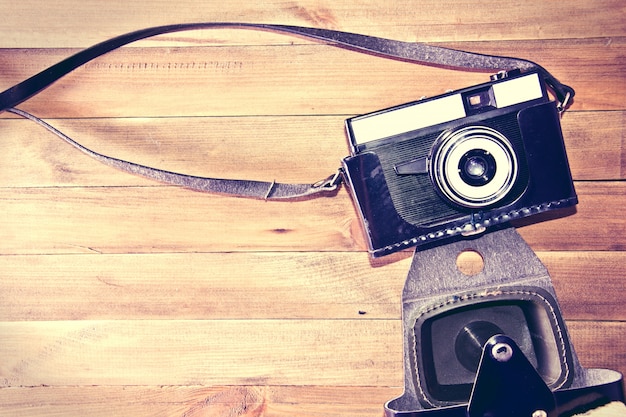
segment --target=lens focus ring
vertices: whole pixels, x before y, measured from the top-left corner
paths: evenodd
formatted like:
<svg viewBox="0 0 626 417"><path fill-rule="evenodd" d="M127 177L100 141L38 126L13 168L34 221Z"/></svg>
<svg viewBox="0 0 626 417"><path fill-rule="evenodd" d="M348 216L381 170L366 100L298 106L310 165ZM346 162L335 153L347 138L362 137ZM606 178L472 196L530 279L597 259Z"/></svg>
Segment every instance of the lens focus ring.
<svg viewBox="0 0 626 417"><path fill-rule="evenodd" d="M514 149L508 139L498 131L484 126L470 126L456 130L444 132L437 140L433 146L429 163L429 170L432 181L437 190L443 197L460 206L471 208L480 208L494 204L503 199L514 186L518 173L518 164Z"/></svg>

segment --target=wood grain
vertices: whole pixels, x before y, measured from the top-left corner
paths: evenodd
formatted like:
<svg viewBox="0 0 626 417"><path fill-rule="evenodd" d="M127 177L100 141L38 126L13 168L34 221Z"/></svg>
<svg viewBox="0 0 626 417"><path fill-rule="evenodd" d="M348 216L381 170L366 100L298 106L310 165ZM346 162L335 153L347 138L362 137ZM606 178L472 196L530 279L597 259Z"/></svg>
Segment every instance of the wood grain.
<svg viewBox="0 0 626 417"><path fill-rule="evenodd" d="M328 176L340 166L340 160L348 155L348 146L343 126L346 116L259 116L255 117L201 117L190 120L185 118L93 119L72 119L50 120L51 124L94 151L146 165L192 175L231 178L252 178L267 181L278 179L283 182L311 183ZM13 132L3 140L0 162L5 169L0 172L0 187L96 186L133 186L160 185L96 163L47 131L25 120L3 120L1 129ZM562 123L572 174L575 180L613 180L626 178L626 148L622 131L626 115L621 110L565 113Z"/></svg>
<svg viewBox="0 0 626 417"><path fill-rule="evenodd" d="M397 386L402 384L402 361L401 324L398 320L258 320L99 320L8 322L0 324L4 340L2 348L3 376L0 382L5 387L49 385L179 385L183 386L206 385L268 385ZM607 366L623 371L618 350L626 341L626 325L621 322L572 322L568 326L581 361L587 367Z"/></svg>
<svg viewBox="0 0 626 417"><path fill-rule="evenodd" d="M83 66L26 103L22 107L43 117L111 117L268 115L355 114L368 112L487 81L489 73L457 71L426 66L357 53L322 44L263 46L139 48L122 48ZM555 76L576 86L577 95L571 110L621 110L626 88L620 80L626 66L622 52L626 38L572 40L444 43L440 45L502 56L515 49L516 55L550 67ZM4 75L2 82L7 87L78 51L71 49L40 54L22 50L7 50L0 55L0 67ZM597 61L608 62L600 78L596 71Z"/></svg>
<svg viewBox="0 0 626 417"><path fill-rule="evenodd" d="M396 262L372 267L364 253L251 253L75 255L36 256L26 255L0 257L0 268L3 272L3 292L0 296L0 317L6 321L85 320L96 319L116 320L126 318L176 320L220 319L301 319L328 320L336 318L349 319L400 319L400 296L410 261L410 254L395 255ZM591 320L600 316L605 320L626 321L626 310L621 292L622 278L626 272L626 258L622 252L564 252L538 252L551 274L565 318L569 320Z"/></svg>
<svg viewBox="0 0 626 417"><path fill-rule="evenodd" d="M396 1L392 6L383 6L373 1L361 1L356 8L354 4L329 4L313 0L281 1L273 0L262 3L252 0L241 0L225 3L204 2L200 4L192 0L182 0L175 4L162 0L150 2L150 7L141 2L130 3L118 0L110 1L105 5L95 0L77 2L70 0L56 1L54 5L43 8L34 0L18 3L6 3L5 8L6 15L11 17L2 27L2 47L42 47L55 48L69 45L83 47L137 28L173 23L204 21L246 21L301 25L339 29L387 37L426 42L447 40L567 39L624 36L624 5L620 0L579 1L558 10L558 19L547 19L555 15L554 5L540 0L531 0L523 3L503 3L496 0L483 1L470 7L452 0L428 0L417 3L407 0ZM178 36L167 35L166 41L196 43L200 34L182 34ZM207 35L211 41L216 37L223 42L232 42L232 33L220 36L212 33ZM38 31L31 30L35 23Z"/></svg>
<svg viewBox="0 0 626 417"><path fill-rule="evenodd" d="M333 415L356 417L367 415L381 416L381 404L401 394L402 390L397 388L373 387L289 386L269 387L265 386L187 387L183 386L141 387L134 386L118 387L99 386L95 387L38 387L0 390L0 398L7 412L22 417L59 415L124 416L149 415L153 416L218 417L233 415L247 417L260 416L283 417L296 415L310 417ZM79 397L81 401L77 404L66 399Z"/></svg>
<svg viewBox="0 0 626 417"><path fill-rule="evenodd" d="M211 195L157 183L100 165L34 124L6 113L0 115L0 347L0 415L34 416L381 416L385 402L403 393L401 295L412 254L409 250L376 260L369 258L355 207L344 187L334 196L295 202L268 202ZM203 2L59 0L45 3L27 0L4 4L0 34L0 91L85 47L126 32L154 25L198 21L236 21L290 24L337 29L408 41L419 41L483 53L522 57L539 62L578 93L561 121L572 172L580 202L577 207L516 222L515 226L549 270L572 341L583 365L626 371L626 308L623 297L626 268L626 140L626 6L622 0L581 1L555 4L541 0L520 2L424 0L329 2L320 0ZM194 175L312 183L333 173L349 151L342 123L349 117L486 81L489 74L422 66L353 52L298 37L247 30L205 30L166 35L133 44L91 62L21 105L96 151L143 164ZM592 417L625 415L623 403L595 410Z"/></svg>
<svg viewBox="0 0 626 417"><path fill-rule="evenodd" d="M303 250L328 251L365 250L364 236L350 198L344 189L335 196L289 204L225 197L218 197L174 187L46 187L0 190L0 209L6 216L0 220L0 226L9 240L0 241L0 252L8 254L83 253L131 253L242 251L254 250L275 251ZM626 184L622 182L577 183L580 202L576 208L553 212L516 222L524 239L536 250L624 250L625 232L623 219L614 215L621 209L626 191Z"/></svg>
<svg viewBox="0 0 626 417"><path fill-rule="evenodd" d="M237 416L248 417L258 416L285 417L296 415L307 417L338 415L349 417L359 417L365 415L380 415L380 404L400 395L401 391L397 388L371 387L260 387L251 386L231 387L174 387L170 386L156 387L101 387L38 387L0 390L0 396L7 412L20 417L82 415L107 417L111 415L132 417L138 415L200 417L221 417L235 410ZM595 410L592 417L622 417L626 411L624 404L616 402ZM80 404L71 403L68 398L81 398ZM292 401L296 398L300 399L297 405Z"/></svg>

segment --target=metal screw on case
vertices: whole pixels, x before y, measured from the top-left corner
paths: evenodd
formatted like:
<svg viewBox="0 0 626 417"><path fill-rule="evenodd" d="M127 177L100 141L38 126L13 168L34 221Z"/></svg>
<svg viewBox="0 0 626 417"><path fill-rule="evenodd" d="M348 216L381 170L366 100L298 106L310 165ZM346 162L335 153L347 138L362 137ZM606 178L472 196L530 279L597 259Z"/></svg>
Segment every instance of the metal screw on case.
<svg viewBox="0 0 626 417"><path fill-rule="evenodd" d="M510 345L503 343L497 343L492 347L491 352L493 358L499 362L508 362L513 355L513 351ZM533 417L539 417L533 415Z"/></svg>
<svg viewBox="0 0 626 417"><path fill-rule="evenodd" d="M477 235L481 234L486 231L486 227L482 226L475 226L475 228L471 230L461 232L461 235L465 237L468 237Z"/></svg>
<svg viewBox="0 0 626 417"><path fill-rule="evenodd" d="M537 410L532 413L532 417L547 417L547 412L543 410Z"/></svg>

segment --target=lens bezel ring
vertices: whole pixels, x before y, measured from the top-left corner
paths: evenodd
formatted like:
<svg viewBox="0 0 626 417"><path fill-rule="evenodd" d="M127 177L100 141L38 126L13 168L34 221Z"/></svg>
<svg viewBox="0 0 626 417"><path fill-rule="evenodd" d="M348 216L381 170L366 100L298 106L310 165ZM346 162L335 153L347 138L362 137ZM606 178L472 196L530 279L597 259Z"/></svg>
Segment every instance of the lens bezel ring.
<svg viewBox="0 0 626 417"><path fill-rule="evenodd" d="M496 130L485 126L468 126L464 128L443 132L434 143L429 161L429 171L431 179L437 190L444 198L457 205L468 208L481 208L497 203L507 196L515 184L519 173L519 163L514 149L510 141L502 134ZM483 185L475 186L467 183L459 171L459 165L462 159L467 153L479 149L492 155L496 163L495 175Z"/></svg>

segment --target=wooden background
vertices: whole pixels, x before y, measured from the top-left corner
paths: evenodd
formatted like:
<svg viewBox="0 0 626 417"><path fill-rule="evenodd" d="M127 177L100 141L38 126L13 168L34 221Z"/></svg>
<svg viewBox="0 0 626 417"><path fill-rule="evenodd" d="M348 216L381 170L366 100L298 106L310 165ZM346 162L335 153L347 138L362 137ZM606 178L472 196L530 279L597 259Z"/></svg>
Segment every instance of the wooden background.
<svg viewBox="0 0 626 417"><path fill-rule="evenodd" d="M32 123L6 114L0 116L0 416L381 416L384 402L402 393L401 292L412 255L409 251L375 261L369 258L354 207L345 188L334 197L295 202L266 202L206 194L152 182L98 164ZM626 3L621 0L555 2L545 1L372 1L280 0L192 1L0 0L0 86L2 90L85 47L126 32L154 25L199 21L238 21L291 24L338 29L409 41L421 41L469 50L528 58L541 64L579 93L562 123L580 204L564 216L549 216L518 224L520 233L550 269L571 335L583 365L626 371L626 306L623 299L626 270L626 141ZM347 117L486 81L489 75L420 66L363 55L298 38L256 31L210 30L162 36L125 47L83 67L22 106L99 152L154 166L199 175L312 183L333 173L348 150L342 122Z"/></svg>

